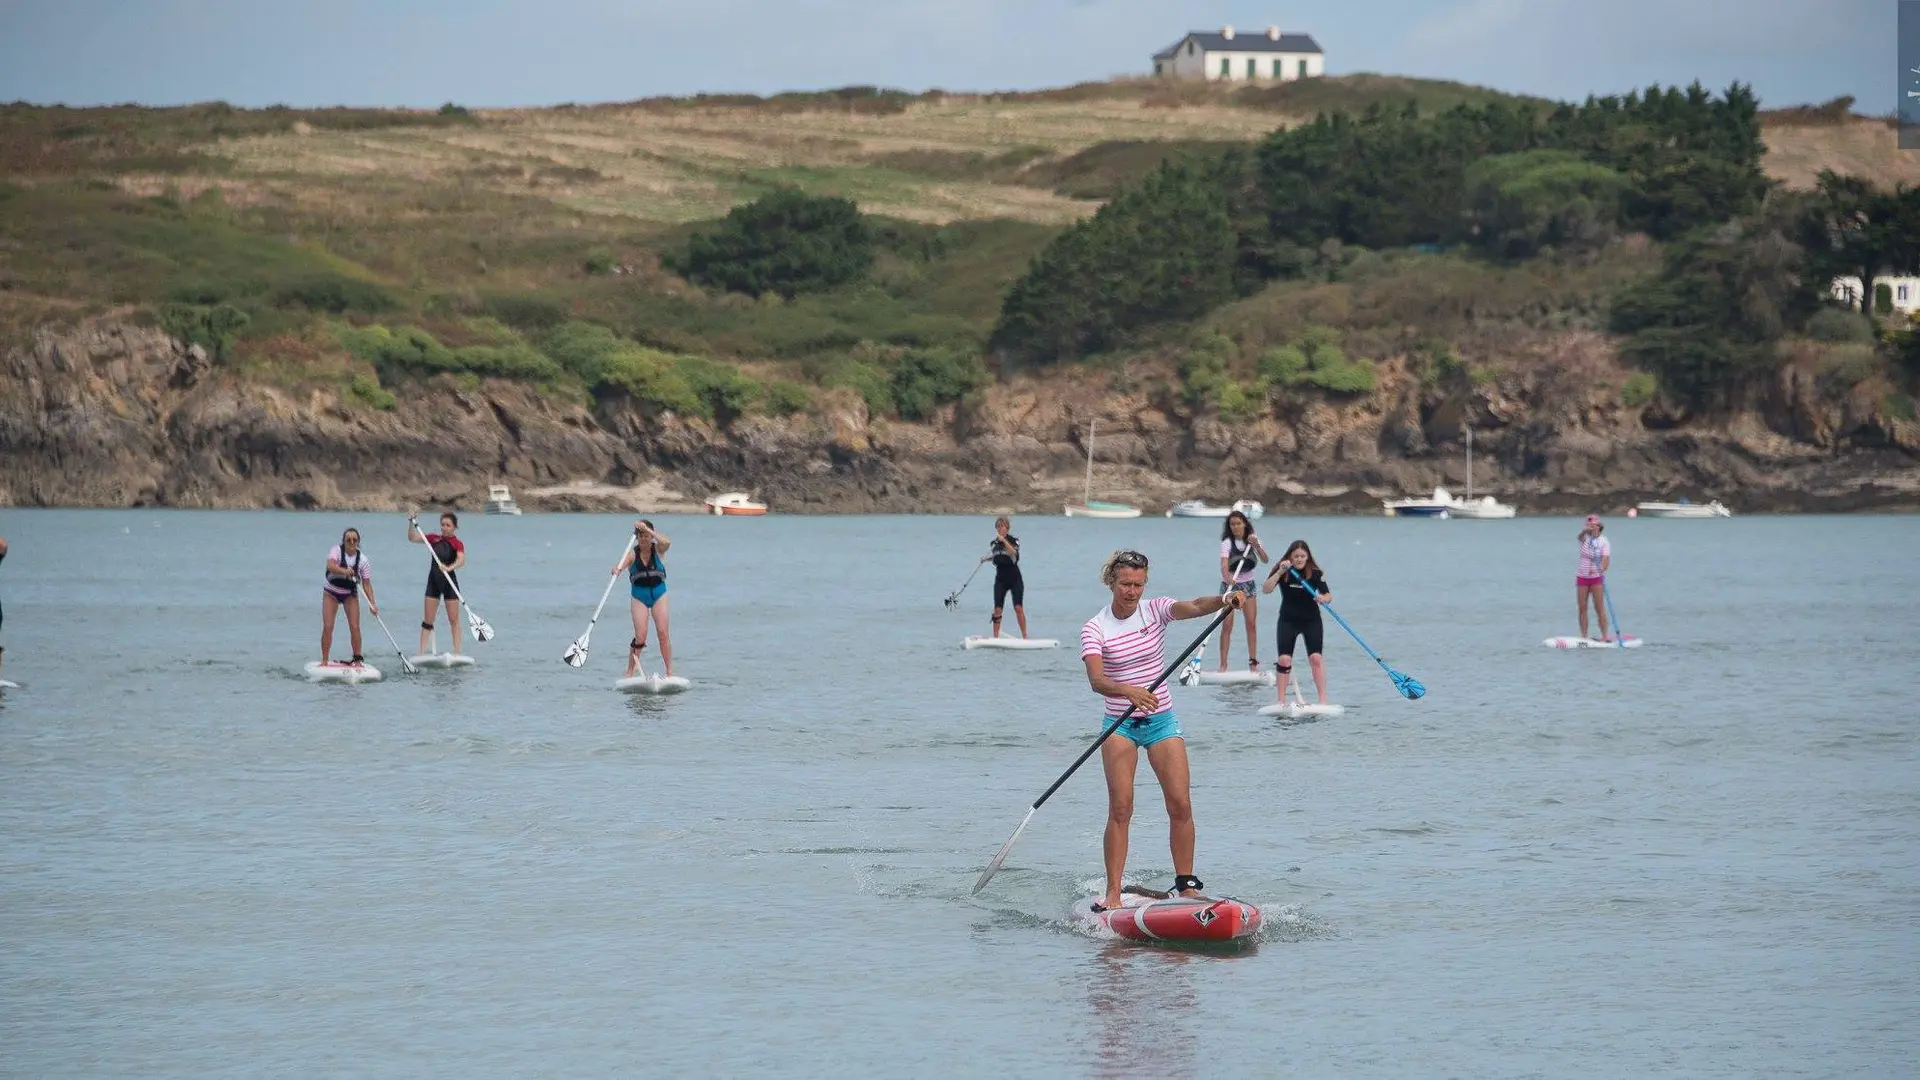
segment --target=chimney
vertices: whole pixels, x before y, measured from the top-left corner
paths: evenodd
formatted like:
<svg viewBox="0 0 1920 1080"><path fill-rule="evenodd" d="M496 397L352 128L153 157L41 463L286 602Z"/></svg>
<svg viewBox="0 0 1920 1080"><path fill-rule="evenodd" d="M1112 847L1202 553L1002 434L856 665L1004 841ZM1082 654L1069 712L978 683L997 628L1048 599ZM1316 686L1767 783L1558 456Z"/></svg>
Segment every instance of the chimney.
<svg viewBox="0 0 1920 1080"><path fill-rule="evenodd" d="M1269 40L1277 41L1280 36L1280 28L1276 26L1269 26L1266 31L1266 35Z"/></svg>
<svg viewBox="0 0 1920 1080"><path fill-rule="evenodd" d="M1234 26L1227 25L1222 28L1221 34L1224 39L1233 40L1235 33Z"/></svg>

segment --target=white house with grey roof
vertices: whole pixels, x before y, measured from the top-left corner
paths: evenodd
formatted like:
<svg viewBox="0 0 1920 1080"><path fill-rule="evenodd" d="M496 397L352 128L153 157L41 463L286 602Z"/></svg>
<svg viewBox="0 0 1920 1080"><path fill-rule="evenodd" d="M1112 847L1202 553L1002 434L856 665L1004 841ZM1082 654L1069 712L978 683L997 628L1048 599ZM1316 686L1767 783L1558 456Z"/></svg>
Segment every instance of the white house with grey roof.
<svg viewBox="0 0 1920 1080"><path fill-rule="evenodd" d="M1268 26L1264 33L1241 33L1227 25L1217 32L1194 31L1153 57L1154 74L1161 77L1243 81L1287 81L1324 75L1324 56L1320 47L1309 34L1284 32L1276 26Z"/></svg>

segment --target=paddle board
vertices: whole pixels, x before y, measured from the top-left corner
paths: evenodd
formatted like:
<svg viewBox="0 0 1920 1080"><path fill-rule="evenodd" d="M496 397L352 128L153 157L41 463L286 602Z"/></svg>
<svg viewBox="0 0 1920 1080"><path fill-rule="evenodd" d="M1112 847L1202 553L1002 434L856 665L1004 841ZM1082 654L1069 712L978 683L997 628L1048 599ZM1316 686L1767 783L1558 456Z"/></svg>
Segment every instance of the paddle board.
<svg viewBox="0 0 1920 1080"><path fill-rule="evenodd" d="M1225 686L1254 685L1271 686L1275 684L1275 675L1271 672L1258 672L1250 670L1229 670L1224 672L1202 669L1197 674L1197 682L1202 685L1221 685Z"/></svg>
<svg viewBox="0 0 1920 1080"><path fill-rule="evenodd" d="M1125 939L1149 942L1232 942L1257 934L1262 922L1261 913L1254 905L1231 899L1177 897L1158 899L1129 893L1123 895L1123 907L1103 912L1092 911L1096 897L1083 898L1072 907L1073 917L1084 925L1102 927Z"/></svg>
<svg viewBox="0 0 1920 1080"><path fill-rule="evenodd" d="M1576 636L1558 636L1544 639L1543 646L1561 649L1584 648L1636 648L1642 646L1642 639L1632 635L1623 635L1620 642L1606 642L1595 639Z"/></svg>
<svg viewBox="0 0 1920 1080"><path fill-rule="evenodd" d="M1044 638L1023 638L1007 636L993 637L976 635L967 637L963 643L964 649L987 648L1012 649L1046 649L1057 648L1059 644L1058 639Z"/></svg>
<svg viewBox="0 0 1920 1080"><path fill-rule="evenodd" d="M409 657L410 662L417 667L446 668L474 666L475 662L474 657L464 654L455 654L447 652L416 655Z"/></svg>
<svg viewBox="0 0 1920 1080"><path fill-rule="evenodd" d="M374 666L365 663L354 665L342 662L323 663L315 661L306 663L304 670L309 681L320 682L359 683L381 681L382 673Z"/></svg>
<svg viewBox="0 0 1920 1080"><path fill-rule="evenodd" d="M1328 717L1344 715L1345 706L1334 704L1288 702L1271 704L1258 709L1258 714L1262 716L1289 718Z"/></svg>
<svg viewBox="0 0 1920 1080"><path fill-rule="evenodd" d="M624 693L674 694L686 691L691 685L690 681L683 677L658 674L643 674L632 677L619 679L614 687Z"/></svg>
<svg viewBox="0 0 1920 1080"><path fill-rule="evenodd" d="M0 679L0 689L19 689L21 685L5 679Z"/></svg>

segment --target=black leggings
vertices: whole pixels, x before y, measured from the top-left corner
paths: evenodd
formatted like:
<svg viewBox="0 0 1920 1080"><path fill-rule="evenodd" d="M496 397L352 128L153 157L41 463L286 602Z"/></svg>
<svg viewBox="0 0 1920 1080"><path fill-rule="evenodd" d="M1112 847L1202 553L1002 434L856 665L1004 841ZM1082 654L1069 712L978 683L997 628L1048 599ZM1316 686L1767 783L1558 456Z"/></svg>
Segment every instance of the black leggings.
<svg viewBox="0 0 1920 1080"><path fill-rule="evenodd" d="M1018 576L1007 578L995 576L993 607L997 610L1002 609L1010 593L1014 607L1023 607L1024 587L1023 578Z"/></svg>
<svg viewBox="0 0 1920 1080"><path fill-rule="evenodd" d="M1323 621L1317 618L1309 622L1293 622L1283 616L1277 621L1276 632L1279 660L1288 662L1282 665L1282 670L1290 670L1290 662L1298 639L1304 638L1308 657L1323 653Z"/></svg>

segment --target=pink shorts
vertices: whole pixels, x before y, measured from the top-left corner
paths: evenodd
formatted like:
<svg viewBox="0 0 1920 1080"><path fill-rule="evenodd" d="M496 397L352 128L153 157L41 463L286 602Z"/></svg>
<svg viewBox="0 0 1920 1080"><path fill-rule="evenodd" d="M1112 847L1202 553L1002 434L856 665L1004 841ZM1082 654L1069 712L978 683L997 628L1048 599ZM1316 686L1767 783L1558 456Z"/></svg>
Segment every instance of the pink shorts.
<svg viewBox="0 0 1920 1080"><path fill-rule="evenodd" d="M1600 587L1605 579L1601 576L1587 577L1576 575L1576 587Z"/></svg>

